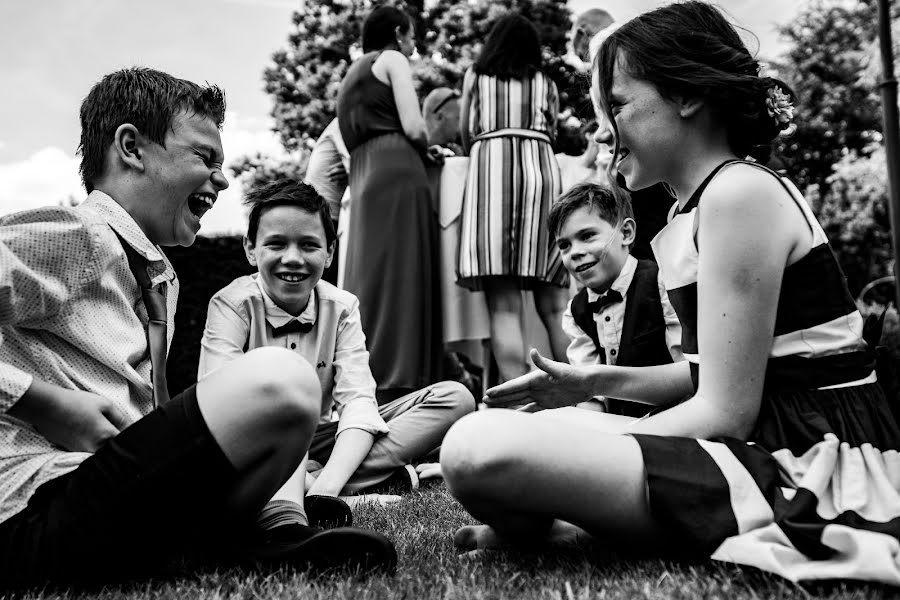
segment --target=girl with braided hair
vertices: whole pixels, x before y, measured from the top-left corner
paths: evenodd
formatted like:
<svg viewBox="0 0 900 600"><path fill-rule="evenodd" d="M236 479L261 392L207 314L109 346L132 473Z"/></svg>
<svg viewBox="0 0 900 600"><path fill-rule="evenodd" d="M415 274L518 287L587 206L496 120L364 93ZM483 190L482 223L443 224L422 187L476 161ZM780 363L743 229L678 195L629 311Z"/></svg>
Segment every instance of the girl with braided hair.
<svg viewBox="0 0 900 600"><path fill-rule="evenodd" d="M603 43L593 67L593 84L615 138L611 176L622 176L631 190L665 182L678 200L672 218L652 242L664 285L681 322L684 362L656 367L632 368L602 365L578 369L532 354L540 370L488 391L485 403L498 407L530 402L549 408L567 406L599 394L669 407L637 421L589 412L563 427L551 418L505 410L484 410L459 422L445 437L441 463L452 494L485 525L461 528L456 543L469 548L524 542L539 544L591 534L613 545L631 545L656 555L670 551L758 567L793 580L855 578L900 584L900 453L900 432L875 377L873 353L863 337L863 323L823 231L794 185L761 165L775 136L792 126L794 96L783 82L758 76L759 67L727 20L713 6L695 1L668 5L626 22Z"/></svg>

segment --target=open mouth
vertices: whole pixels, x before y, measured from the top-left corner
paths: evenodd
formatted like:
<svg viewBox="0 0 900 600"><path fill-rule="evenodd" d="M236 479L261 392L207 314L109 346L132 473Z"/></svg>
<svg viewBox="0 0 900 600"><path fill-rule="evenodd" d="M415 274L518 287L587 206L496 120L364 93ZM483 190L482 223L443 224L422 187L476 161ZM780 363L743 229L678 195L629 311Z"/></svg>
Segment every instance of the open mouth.
<svg viewBox="0 0 900 600"><path fill-rule="evenodd" d="M578 273L584 272L584 271L588 270L597 264L597 260L589 263L585 263L576 267L575 271Z"/></svg>
<svg viewBox="0 0 900 600"><path fill-rule="evenodd" d="M212 208L216 200L216 195L205 193L196 193L190 195L188 198L189 209L199 220L206 212Z"/></svg>
<svg viewBox="0 0 900 600"><path fill-rule="evenodd" d="M630 154L630 150L626 148L620 148L619 150L617 164L621 164L622 161Z"/></svg>
<svg viewBox="0 0 900 600"><path fill-rule="evenodd" d="M297 283L306 280L309 276L308 274L288 273L280 273L275 276L285 282L292 283Z"/></svg>

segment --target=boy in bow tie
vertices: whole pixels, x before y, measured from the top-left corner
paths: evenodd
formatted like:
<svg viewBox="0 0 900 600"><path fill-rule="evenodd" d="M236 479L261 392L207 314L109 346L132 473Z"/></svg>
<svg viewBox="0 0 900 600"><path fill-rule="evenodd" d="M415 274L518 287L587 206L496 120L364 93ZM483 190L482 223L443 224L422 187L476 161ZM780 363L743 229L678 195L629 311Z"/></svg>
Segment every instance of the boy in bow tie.
<svg viewBox="0 0 900 600"><path fill-rule="evenodd" d="M622 366L646 366L664 364L683 359L680 349L681 329L664 287L658 282L658 268L652 260L638 260L629 254L637 232L629 198L593 182L576 184L558 199L549 213L548 226L559 247L563 264L583 288L570 302L561 322L571 341L566 353L571 365L616 364ZM636 403L609 398L581 403L581 407L633 417L644 416L651 407Z"/></svg>
<svg viewBox="0 0 900 600"><path fill-rule="evenodd" d="M414 470L407 465L438 449L449 426L475 408L473 397L461 383L440 382L379 407L375 399L375 382L371 373L357 297L320 279L332 260L336 235L325 200L308 184L280 179L251 192L245 202L250 206L248 232L243 243L248 261L258 268L258 273L238 278L211 298L202 342L198 377L200 381L250 350L267 346L287 348L315 367L321 389L321 413L307 458L323 465L315 478L308 476L306 460L269 504L263 517L264 525L276 529L286 524L305 522L303 500L340 506L337 497L369 489L394 476L401 476L409 488L419 484ZM331 419L333 408L339 419Z"/></svg>

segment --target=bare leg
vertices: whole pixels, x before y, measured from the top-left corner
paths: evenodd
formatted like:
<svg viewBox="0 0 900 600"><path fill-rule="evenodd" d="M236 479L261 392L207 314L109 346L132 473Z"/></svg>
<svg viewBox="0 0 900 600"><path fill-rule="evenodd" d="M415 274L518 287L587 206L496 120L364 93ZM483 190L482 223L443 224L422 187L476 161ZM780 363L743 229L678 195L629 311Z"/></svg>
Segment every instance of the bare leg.
<svg viewBox="0 0 900 600"><path fill-rule="evenodd" d="M261 348L249 352L203 380L197 386L198 405L211 434L238 473L238 479L231 494L223 499L228 513L253 516L285 483L297 470L308 449L319 415L321 390L313 367L301 357L287 350L278 348Z"/></svg>
<svg viewBox="0 0 900 600"><path fill-rule="evenodd" d="M568 338L562 328L562 317L569 300L569 289L548 285L542 285L534 290L534 297L536 309L548 335L554 360L561 362L568 362L566 352L569 342Z"/></svg>
<svg viewBox="0 0 900 600"><path fill-rule="evenodd" d="M472 515L487 526L463 528L457 533L456 541L465 547L488 547L503 543L538 545L550 543L562 526L556 520L565 521L615 545L663 549L666 537L650 515L646 490L646 477L640 448L633 438L617 434L604 434L593 429L561 424L554 419L543 419L513 411L497 409L479 412L465 417L448 432L442 448L441 463L450 491Z"/></svg>
<svg viewBox="0 0 900 600"><path fill-rule="evenodd" d="M490 318L492 350L499 369L501 381L507 381L523 375L529 371L527 356L528 349L524 337L524 324L521 291L513 282L494 278L486 280L485 291Z"/></svg>

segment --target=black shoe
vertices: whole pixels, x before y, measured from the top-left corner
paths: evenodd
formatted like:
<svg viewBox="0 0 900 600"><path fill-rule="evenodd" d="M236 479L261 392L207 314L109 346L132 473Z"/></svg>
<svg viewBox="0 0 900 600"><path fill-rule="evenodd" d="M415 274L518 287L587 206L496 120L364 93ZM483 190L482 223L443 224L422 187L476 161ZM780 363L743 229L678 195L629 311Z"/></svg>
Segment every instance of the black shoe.
<svg viewBox="0 0 900 600"><path fill-rule="evenodd" d="M381 534L367 530L348 527L326 530L294 525L289 529L295 533L290 540L286 535L288 528L282 528L277 538L269 536L252 543L244 548L246 558L259 565L274 567L289 566L299 569L310 569L317 572L345 569L363 574L378 572L393 574L397 564L397 554L392 542Z"/></svg>
<svg viewBox="0 0 900 600"><path fill-rule="evenodd" d="M360 493L399 494L414 491L419 489L419 479L415 469L412 465L407 464L394 470L390 477L370 488L365 489Z"/></svg>
<svg viewBox="0 0 900 600"><path fill-rule="evenodd" d="M327 528L348 527L352 525L352 512L349 506L339 498L331 496L310 495L305 497L304 504L307 517L311 527Z"/></svg>

